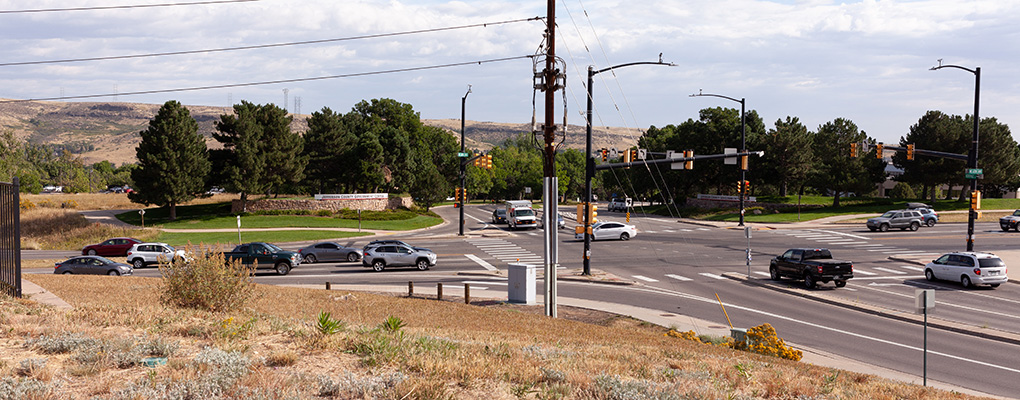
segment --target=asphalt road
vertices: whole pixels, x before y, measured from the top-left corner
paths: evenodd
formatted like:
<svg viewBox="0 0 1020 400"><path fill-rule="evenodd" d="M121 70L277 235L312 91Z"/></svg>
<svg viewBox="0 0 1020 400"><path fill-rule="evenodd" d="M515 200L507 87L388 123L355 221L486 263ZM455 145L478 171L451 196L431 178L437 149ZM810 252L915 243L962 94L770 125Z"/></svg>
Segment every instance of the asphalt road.
<svg viewBox="0 0 1020 400"><path fill-rule="evenodd" d="M631 215L640 232L629 241L601 241L592 243L592 267L638 283L628 287L561 281L558 289L561 296L632 305L690 316L727 326L718 296L734 326L747 328L769 322L788 343L828 351L855 360L921 376L924 327L914 317L914 290L925 288L936 289L936 309L929 321L967 327L964 333L928 326L928 378L995 395L1014 397L1020 392L1020 367L1015 361L1020 342L1008 338L1020 336L1020 284L1008 283L996 288L963 289L957 282L926 282L920 265L889 259L895 257L929 260L944 252L964 249L965 224L942 224L917 231L870 232L861 225L808 226L796 229L755 229L749 241L742 230L682 223L667 217ZM439 256L439 266L424 272L408 269L375 273L357 263L303 264L284 277L260 270L255 281L270 284L343 284L404 285L413 280L418 287L440 283L455 292L466 282L474 288L506 288L505 278L461 276L457 272L484 272L490 269L506 270L508 262L542 264L542 231L511 231L489 224L492 206L467 206L465 228L468 237L457 237L456 208L445 207L435 211L452 223L416 233L391 235L434 250ZM769 259L791 247L828 247L835 257L854 261L855 278L843 289L829 283L812 290L802 289L799 280L770 281L767 272ZM569 228L558 231L560 264L569 270L581 268L582 243L573 239L573 208L562 207ZM1020 233L999 231L996 224L978 223L976 245L977 251L1004 251L1013 249ZM599 219L624 221L624 214L599 211ZM150 268L135 271L138 276L158 276L158 269ZM361 246L372 238L360 238L342 243ZM753 251L749 269L744 256L748 243ZM997 333L991 339L968 331ZM543 292L541 278L536 292Z"/></svg>

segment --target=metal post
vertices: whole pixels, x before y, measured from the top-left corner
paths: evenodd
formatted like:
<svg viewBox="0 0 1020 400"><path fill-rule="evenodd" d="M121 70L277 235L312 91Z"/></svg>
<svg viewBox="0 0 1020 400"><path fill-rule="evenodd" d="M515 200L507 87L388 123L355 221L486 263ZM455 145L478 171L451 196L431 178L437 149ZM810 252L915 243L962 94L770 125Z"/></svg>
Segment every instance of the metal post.
<svg viewBox="0 0 1020 400"><path fill-rule="evenodd" d="M470 304L470 286L467 282L464 285L464 290L465 304Z"/></svg>
<svg viewBox="0 0 1020 400"><path fill-rule="evenodd" d="M591 275L590 263L591 249L591 238L589 234L589 229L591 225L590 216L591 212L592 190L591 183L594 173L594 158L592 154L592 134L593 94L592 89L594 72L592 66L588 66L588 72L587 89L588 93L587 100L586 125L585 158L585 180L584 197L583 236L584 240L583 251L583 264L582 275L588 276Z"/></svg>
<svg viewBox="0 0 1020 400"><path fill-rule="evenodd" d="M442 300L443 292L443 284L441 283L437 283L437 300Z"/></svg>
<svg viewBox="0 0 1020 400"><path fill-rule="evenodd" d="M745 211L744 200L746 196L746 186L745 182L746 176L746 171L743 167L742 161L740 164L741 173L740 171L741 183L739 198L739 203L740 213L738 226L744 226L744 217ZM745 106L745 98L740 98L741 110L741 148L740 152L746 152L746 129Z"/></svg>
<svg viewBox="0 0 1020 400"><path fill-rule="evenodd" d="M466 162L461 158L457 158L460 162L460 191L461 195L459 200L459 236L464 236L464 199L466 196L465 188L466 184ZM465 114L466 98L471 92L470 84L468 90L462 98L461 127L461 153L465 153Z"/></svg>
<svg viewBox="0 0 1020 400"><path fill-rule="evenodd" d="M974 69L975 79L974 113L973 118L973 135L971 148L968 162L969 168L977 168L978 149L979 139L979 121L980 123L979 113L980 76L982 68L978 67ZM977 211L972 209L969 211L967 241L967 251L974 251L974 227ZM975 176L971 181L971 192L977 191L977 177Z"/></svg>
<svg viewBox="0 0 1020 400"><path fill-rule="evenodd" d="M547 21L546 36L547 50L544 73L545 117L543 128L545 146L544 157L544 183L548 186L556 175L555 158L555 134L556 128L554 116L555 106L555 92L558 88L557 81L559 73L556 68L555 37L555 13L556 7L555 0L547 0ZM557 317L557 300L555 294L555 267L551 262L548 249L550 240L547 229L545 237L547 247L545 262L546 269L545 282L546 291L545 306L545 316ZM558 188L548 187L550 193L556 193Z"/></svg>
<svg viewBox="0 0 1020 400"><path fill-rule="evenodd" d="M922 302L924 318L923 351L923 386L927 386L927 326L928 318L927 301L927 297L928 291L922 292L924 297L924 301Z"/></svg>

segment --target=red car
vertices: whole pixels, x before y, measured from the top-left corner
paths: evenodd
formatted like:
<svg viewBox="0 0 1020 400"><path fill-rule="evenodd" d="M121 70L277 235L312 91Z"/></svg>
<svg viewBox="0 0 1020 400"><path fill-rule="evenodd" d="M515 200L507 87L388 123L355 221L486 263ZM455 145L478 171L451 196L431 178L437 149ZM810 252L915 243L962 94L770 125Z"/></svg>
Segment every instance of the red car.
<svg viewBox="0 0 1020 400"><path fill-rule="evenodd" d="M122 238L111 238L99 244L95 244L86 246L82 249L82 255L116 256L126 256L129 249L135 244L142 243L140 240L133 238Z"/></svg>

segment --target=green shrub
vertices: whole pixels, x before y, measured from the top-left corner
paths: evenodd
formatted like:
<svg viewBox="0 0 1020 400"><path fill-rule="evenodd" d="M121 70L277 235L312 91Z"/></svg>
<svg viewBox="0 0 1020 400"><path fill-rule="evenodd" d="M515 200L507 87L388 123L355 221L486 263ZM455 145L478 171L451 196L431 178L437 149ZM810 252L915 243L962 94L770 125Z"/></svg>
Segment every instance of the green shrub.
<svg viewBox="0 0 1020 400"><path fill-rule="evenodd" d="M74 209L78 208L78 203L74 200L66 200L62 202L60 207L63 208L70 208Z"/></svg>
<svg viewBox="0 0 1020 400"><path fill-rule="evenodd" d="M20 210L24 211L36 209L37 207L35 203L34 203L30 200L26 199L22 199L21 201L20 199Z"/></svg>
<svg viewBox="0 0 1020 400"><path fill-rule="evenodd" d="M159 265L162 278L160 284L160 299L165 305L213 311L229 311L237 309L255 297L255 286L252 280L253 266L245 266L238 260L226 261L222 253L214 252L204 252L197 255L189 245L186 251L194 256L191 261L177 260Z"/></svg>
<svg viewBox="0 0 1020 400"><path fill-rule="evenodd" d="M898 182L888 193L889 197L895 199L914 199L918 197L912 186L904 182Z"/></svg>
<svg viewBox="0 0 1020 400"><path fill-rule="evenodd" d="M316 329L323 335L332 335L344 329L344 322L331 318L330 312L320 312L317 321Z"/></svg>

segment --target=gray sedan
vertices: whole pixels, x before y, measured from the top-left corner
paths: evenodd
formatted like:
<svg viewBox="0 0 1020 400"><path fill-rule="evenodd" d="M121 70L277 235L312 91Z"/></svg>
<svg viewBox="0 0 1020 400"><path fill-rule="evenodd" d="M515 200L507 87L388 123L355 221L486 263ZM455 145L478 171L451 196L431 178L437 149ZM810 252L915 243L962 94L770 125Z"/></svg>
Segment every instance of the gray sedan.
<svg viewBox="0 0 1020 400"><path fill-rule="evenodd" d="M310 263L332 261L336 262L340 261L355 262L362 258L362 250L354 248L345 247L335 242L320 242L298 250L299 255L303 256L303 263Z"/></svg>
<svg viewBox="0 0 1020 400"><path fill-rule="evenodd" d="M116 262L100 256L81 256L71 258L63 262L55 264L54 274L77 274L116 275L131 275L133 271L132 265Z"/></svg>

